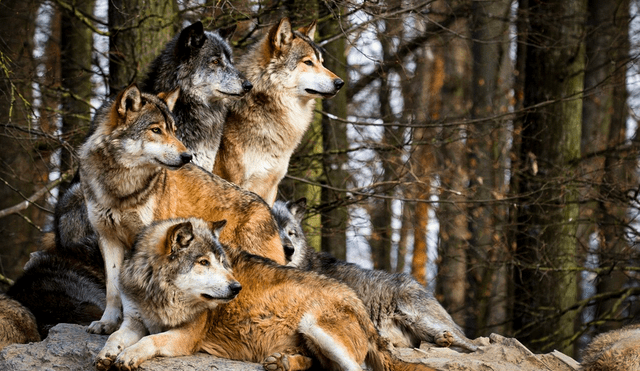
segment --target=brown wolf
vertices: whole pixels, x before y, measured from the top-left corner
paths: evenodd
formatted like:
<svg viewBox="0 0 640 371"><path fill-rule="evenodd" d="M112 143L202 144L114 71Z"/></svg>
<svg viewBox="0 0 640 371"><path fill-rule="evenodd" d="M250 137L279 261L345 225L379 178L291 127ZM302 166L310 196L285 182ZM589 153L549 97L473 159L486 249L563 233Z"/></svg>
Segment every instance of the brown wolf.
<svg viewBox="0 0 640 371"><path fill-rule="evenodd" d="M125 261L121 275L125 316L123 326L111 335L96 359L97 368L104 371L114 365L120 369L136 369L143 361L156 356L178 356L203 351L216 356L245 361L262 362L267 370L303 370L312 366L313 356L324 370L361 370L360 366L364 361L375 370L434 370L424 365L404 363L394 358L371 322L362 303L349 288L330 278L278 265L267 259L221 245L218 240L225 222L207 222L194 218L156 222L142 232L132 250L132 257Z"/></svg>
<svg viewBox="0 0 640 371"><path fill-rule="evenodd" d="M107 294L106 308L101 320L90 324L89 331L97 333L109 333L115 330L121 317L121 307L118 288L118 275L125 250L131 246L137 233L145 226L158 219L196 216L208 220L228 219L229 226L221 236L221 240L234 248L241 248L283 264L285 260L276 224L272 219L269 208L262 199L189 163L191 157L186 148L175 136L175 123L170 111L179 93L153 95L142 93L134 84L121 92L113 102L105 104L95 116L93 125L95 129L80 149L80 179L91 225L98 235L106 270Z"/></svg>
<svg viewBox="0 0 640 371"><path fill-rule="evenodd" d="M40 338L36 324L35 318L29 310L17 301L0 292L0 351L6 346L15 343L39 342Z"/></svg>
<svg viewBox="0 0 640 371"><path fill-rule="evenodd" d="M584 351L581 370L586 371L640 371L640 324L625 327L598 335L587 347Z"/></svg>
<svg viewBox="0 0 640 371"><path fill-rule="evenodd" d="M294 32L288 19L284 18L276 25L272 27L266 36L241 58L238 67L253 84L253 89L241 100L230 102L228 115L224 126L222 139L214 166L214 173L259 195L270 205L274 203L279 183L286 173L291 155L301 140L311 121L317 98L333 97L345 83L322 65L322 54L313 41L316 27L315 22Z"/></svg>

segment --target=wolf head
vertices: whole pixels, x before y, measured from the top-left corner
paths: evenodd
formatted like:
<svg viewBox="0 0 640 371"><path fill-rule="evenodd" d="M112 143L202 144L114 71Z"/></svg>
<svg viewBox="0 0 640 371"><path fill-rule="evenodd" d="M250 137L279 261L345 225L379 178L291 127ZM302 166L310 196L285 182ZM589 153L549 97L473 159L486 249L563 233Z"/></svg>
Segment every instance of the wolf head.
<svg viewBox="0 0 640 371"><path fill-rule="evenodd" d="M124 263L120 278L124 293L140 307L147 308L160 318L164 312L166 318L159 321L166 325L174 321L179 323L206 309L212 309L235 298L243 287L233 276L231 268L219 240L220 233L227 221L209 222L196 218L167 220L154 223L141 232L131 252L131 257Z"/></svg>
<svg viewBox="0 0 640 371"><path fill-rule="evenodd" d="M252 89L252 84L234 67L231 48L228 43L228 39L235 30L235 26L213 32L205 31L201 22L196 22L183 30L169 42L161 54L154 60L150 66L148 75L144 85L148 89L155 92L172 90L179 86L183 94L193 99L206 103L226 98L239 98Z"/></svg>
<svg viewBox="0 0 640 371"><path fill-rule="evenodd" d="M264 83L278 81L283 87L299 97L308 99L317 98L328 98L334 96L344 84L344 81L323 66L323 58L321 50L313 41L316 29L316 21L312 22L309 26L294 31L288 18L283 18L279 23L271 28L266 36L243 61L247 73L255 84ZM262 75L262 80L256 77ZM252 59L257 59L257 64Z"/></svg>
<svg viewBox="0 0 640 371"><path fill-rule="evenodd" d="M309 248L301 224L305 214L306 208L306 198L302 198L296 201L283 201L277 200L272 207L272 214L278 226L280 235L285 251L285 256L289 262L287 265L296 267L303 268L307 260L306 254Z"/></svg>
<svg viewBox="0 0 640 371"><path fill-rule="evenodd" d="M116 162L121 168L131 169L135 168L162 167L170 169L176 169L191 161L192 156L187 149L175 136L176 128L174 118L170 111L175 103L179 93L178 88L170 93L161 93L157 96L143 93L133 84L120 92L112 103L106 104L106 108L97 113L93 123L92 133L81 149L81 158L86 160L93 154L101 157L107 162ZM84 166L85 170L91 166Z"/></svg>

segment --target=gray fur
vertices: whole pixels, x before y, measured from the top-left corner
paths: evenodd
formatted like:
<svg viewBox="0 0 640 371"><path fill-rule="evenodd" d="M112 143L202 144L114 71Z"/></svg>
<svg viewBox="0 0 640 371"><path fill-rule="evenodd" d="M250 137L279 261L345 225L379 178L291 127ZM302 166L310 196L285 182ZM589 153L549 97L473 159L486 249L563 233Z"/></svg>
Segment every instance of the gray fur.
<svg viewBox="0 0 640 371"><path fill-rule="evenodd" d="M353 289L366 306L372 320L382 335L391 341L394 345L402 347L419 347L421 341L426 341L445 346L451 345L473 351L477 350L477 345L465 336L460 328L430 292L408 274L392 274L382 271L365 269L357 265L339 260L327 253L318 253L307 244L301 225L306 207L306 199L293 202L276 201L271 211L280 229L280 235L286 251L288 247L287 258L291 261L286 265L297 267L306 271L314 271L338 280L346 284Z"/></svg>
<svg viewBox="0 0 640 371"><path fill-rule="evenodd" d="M169 42L159 56L151 63L147 77L142 85L142 90L156 94L171 91L178 87L182 91L173 110L178 125L177 136L194 154L193 162L207 170L212 171L221 136L229 99L237 99L251 89L252 85L235 67L233 63L232 51L225 37L230 30L219 30L215 32L204 31L202 23L197 22L185 28Z"/></svg>
<svg viewBox="0 0 640 371"><path fill-rule="evenodd" d="M161 53L149 66L147 76L142 85L142 90L155 93L168 92L180 87L180 95L172 110L177 124L176 135L193 154L193 162L211 172L219 145L224 121L227 112L226 103L231 99L237 99L253 87L234 66L230 47L225 37L233 30L203 31L202 23L196 22L169 41ZM83 193L76 175L70 187L57 203L54 219L55 242L57 247L73 245L87 238L97 239L89 222ZM100 117L106 115L113 100L107 100L95 114ZM95 128L91 127L87 137L91 135ZM218 60L217 64L211 63L214 59Z"/></svg>
<svg viewBox="0 0 640 371"><path fill-rule="evenodd" d="M121 273L122 292L141 314L145 325L152 333L166 330L190 321L205 310L214 308L217 304L229 301L235 297L238 291L233 292L233 287L240 288L239 283L235 280L229 283L230 287L223 296L211 294L209 300L202 300L201 296L189 297L186 292L176 286L176 281L179 276L187 276L202 257L208 257L209 252L216 258L209 262L211 275L215 275L215 269L221 269L226 272L232 271L218 238L220 232L214 230L214 223L208 223L200 219L192 218L188 219L174 219L157 222L144 229L139 235L130 255L130 259L125 259ZM158 254L157 242L164 240L168 227L177 223L176 239L165 243L171 247L163 253ZM212 231L205 234L201 231Z"/></svg>

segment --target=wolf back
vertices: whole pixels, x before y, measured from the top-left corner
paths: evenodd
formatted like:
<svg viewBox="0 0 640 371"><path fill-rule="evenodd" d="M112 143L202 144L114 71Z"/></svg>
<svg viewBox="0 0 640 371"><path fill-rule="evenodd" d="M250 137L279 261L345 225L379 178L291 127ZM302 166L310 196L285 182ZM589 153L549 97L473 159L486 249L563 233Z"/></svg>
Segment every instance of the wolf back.
<svg viewBox="0 0 640 371"><path fill-rule="evenodd" d="M382 271L365 269L353 264L339 260L327 253L318 253L307 245L301 225L306 207L306 199L301 199L294 202L277 201L272 208L272 213L279 227L282 240L291 262L286 265L323 274L346 284L353 289L364 303L372 320L382 335L396 346L403 347L419 347L421 341L429 341L441 346L456 346L473 352L478 349L472 340L468 339L451 317L430 292L408 274L392 274Z"/></svg>
<svg viewBox="0 0 640 371"><path fill-rule="evenodd" d="M360 364L364 361L375 370L434 370L424 365L403 363L392 356L384 340L379 337L361 302L347 286L327 277L278 265L267 259L221 245L216 241L224 222L207 223L197 218L160 221L153 224L142 232L132 251L132 257L125 262L121 277L125 301L125 319L120 329L112 334L95 360L99 370L109 369L113 364L118 368L137 368L144 360L157 356L179 356L201 351L221 357L245 361L262 362L266 369L303 370L312 366L311 356L318 361L323 369L338 370L360 370Z"/></svg>

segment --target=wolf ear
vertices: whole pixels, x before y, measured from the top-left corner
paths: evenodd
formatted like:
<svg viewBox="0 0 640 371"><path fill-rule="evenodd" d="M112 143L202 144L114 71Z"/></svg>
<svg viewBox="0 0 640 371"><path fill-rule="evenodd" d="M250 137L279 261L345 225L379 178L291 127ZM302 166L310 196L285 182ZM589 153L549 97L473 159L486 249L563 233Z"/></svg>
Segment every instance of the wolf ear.
<svg viewBox="0 0 640 371"><path fill-rule="evenodd" d="M178 98L180 93L180 88L178 87L172 91L168 93L162 92L158 94L159 98L166 103L170 111L173 111L173 109Z"/></svg>
<svg viewBox="0 0 640 371"><path fill-rule="evenodd" d="M117 104L116 105L118 114L122 118L126 117L126 112L130 110L134 112L140 111L142 104L142 98L141 93L139 89L135 83L129 86L119 93L116 99Z"/></svg>
<svg viewBox="0 0 640 371"><path fill-rule="evenodd" d="M181 249L188 247L190 243L193 239L193 227L190 221L174 224L167 233L167 247L166 251L174 254Z"/></svg>
<svg viewBox="0 0 640 371"><path fill-rule="evenodd" d="M317 21L313 20L311 24L306 27L301 28L297 31L306 36L311 40L313 41L315 37Z"/></svg>
<svg viewBox="0 0 640 371"><path fill-rule="evenodd" d="M191 49L200 49L204 44L206 37L204 33L204 29L203 25L199 20L191 25L183 29L180 34L176 45L175 52L179 58L189 55Z"/></svg>
<svg viewBox="0 0 640 371"><path fill-rule="evenodd" d="M217 238L219 238L222 230L226 225L227 224L227 220L222 220L214 222L210 222L210 228L216 237Z"/></svg>
<svg viewBox="0 0 640 371"><path fill-rule="evenodd" d="M288 18L282 18L277 26L272 27L269 33L269 37L271 44L276 50L281 49L286 46L291 44L293 38L293 34L291 24Z"/></svg>
<svg viewBox="0 0 640 371"><path fill-rule="evenodd" d="M221 28L217 30L218 33L224 40L228 42L235 31L237 27L237 23L233 25L225 28Z"/></svg>
<svg viewBox="0 0 640 371"><path fill-rule="evenodd" d="M306 211L307 201L305 197L303 197L293 202L289 202L288 201L287 206L289 210L298 222L301 222L303 218Z"/></svg>

